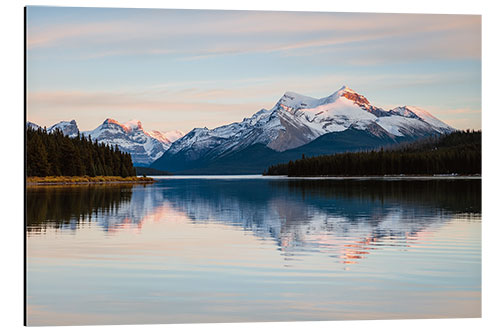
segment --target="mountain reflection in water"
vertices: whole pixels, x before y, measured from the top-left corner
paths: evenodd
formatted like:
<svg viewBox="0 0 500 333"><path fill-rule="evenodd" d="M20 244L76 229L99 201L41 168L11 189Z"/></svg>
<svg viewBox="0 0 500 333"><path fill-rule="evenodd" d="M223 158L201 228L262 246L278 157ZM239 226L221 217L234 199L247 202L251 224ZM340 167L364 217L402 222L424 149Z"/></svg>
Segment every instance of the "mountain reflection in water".
<svg viewBox="0 0 500 333"><path fill-rule="evenodd" d="M346 264L355 263L380 246L395 246L404 248L418 242L419 238L452 218L463 214L476 215L481 214L481 180L370 180L238 179L170 179L166 178L153 185L78 186L64 187L30 187L27 192L27 211L28 235L44 232L48 227L76 232L80 228L96 222L105 233L113 233L125 228L140 229L145 220L153 219L160 222L172 210L185 215L195 224L220 223L238 227L263 239L274 238L278 249L291 261L308 252L324 252Z"/></svg>
<svg viewBox="0 0 500 333"><path fill-rule="evenodd" d="M28 187L26 200L27 236L27 319L29 325L136 324L222 322L481 317L481 180L460 179L448 180L380 180L290 179L282 177L233 176L199 177L159 177L158 182L148 185L100 185Z"/></svg>

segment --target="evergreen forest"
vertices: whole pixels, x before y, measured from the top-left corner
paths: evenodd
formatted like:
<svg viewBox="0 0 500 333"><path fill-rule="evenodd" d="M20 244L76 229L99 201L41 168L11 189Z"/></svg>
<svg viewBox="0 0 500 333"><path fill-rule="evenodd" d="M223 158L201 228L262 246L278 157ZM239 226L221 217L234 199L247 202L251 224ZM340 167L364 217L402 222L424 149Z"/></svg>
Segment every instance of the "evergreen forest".
<svg viewBox="0 0 500 333"><path fill-rule="evenodd" d="M66 136L58 129L50 133L41 128L35 129L28 127L26 129L26 172L28 177L63 176L116 176L127 177L136 175L136 171L133 165L130 154L121 151L116 147L112 147L108 145L94 141L90 138L79 134L73 138Z"/></svg>
<svg viewBox="0 0 500 333"><path fill-rule="evenodd" d="M342 153L312 157L303 156L300 160L270 166L263 175L313 176L353 176L416 175L454 174L463 175L481 174L481 131L472 131L468 130L454 132L444 135L428 137L414 142L368 151Z"/></svg>

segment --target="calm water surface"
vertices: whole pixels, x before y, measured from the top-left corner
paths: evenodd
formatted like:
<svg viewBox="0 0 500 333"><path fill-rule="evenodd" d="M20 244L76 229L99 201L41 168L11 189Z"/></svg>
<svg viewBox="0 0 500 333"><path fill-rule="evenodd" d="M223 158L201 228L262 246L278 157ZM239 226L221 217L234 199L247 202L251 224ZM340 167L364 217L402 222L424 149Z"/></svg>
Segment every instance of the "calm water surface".
<svg viewBox="0 0 500 333"><path fill-rule="evenodd" d="M481 180L354 180L298 179L251 177L158 177L159 181L152 185L112 185L31 187L27 191L27 312L29 325L57 325L269 321L468 317L480 317L481 310Z"/></svg>

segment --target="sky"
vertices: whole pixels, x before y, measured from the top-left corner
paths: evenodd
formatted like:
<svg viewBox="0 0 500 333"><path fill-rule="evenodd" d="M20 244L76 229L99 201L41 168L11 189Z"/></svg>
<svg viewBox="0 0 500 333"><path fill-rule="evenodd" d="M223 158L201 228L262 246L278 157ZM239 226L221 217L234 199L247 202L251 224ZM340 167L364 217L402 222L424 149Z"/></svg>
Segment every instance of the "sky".
<svg viewBox="0 0 500 333"><path fill-rule="evenodd" d="M270 109L287 90L318 98L328 96L345 85L365 96L373 105L387 109L398 106L411 105L424 108L443 121L458 129L481 129L481 17L477 15L387 14L304 12L88 8L42 7L28 6L27 11L27 119L41 126L49 126L62 120L76 120L81 131L94 129L109 117L121 122L138 119L146 130L179 130L187 132L196 127L212 128L241 120L264 108Z"/></svg>

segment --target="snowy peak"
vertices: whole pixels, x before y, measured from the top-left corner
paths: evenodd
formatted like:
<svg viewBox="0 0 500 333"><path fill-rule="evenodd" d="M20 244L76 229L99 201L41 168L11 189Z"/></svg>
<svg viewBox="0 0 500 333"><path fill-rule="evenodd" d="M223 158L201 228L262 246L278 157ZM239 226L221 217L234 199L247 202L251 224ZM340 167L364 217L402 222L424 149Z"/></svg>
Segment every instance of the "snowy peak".
<svg viewBox="0 0 500 333"><path fill-rule="evenodd" d="M142 133L145 135L165 143L170 143L176 140L184 135L181 131L174 130L174 131L163 132L155 130L151 131L145 131L140 120L131 120L124 123L121 123L116 120L111 118L107 118L102 124L94 130L87 133L93 132L97 133L106 130L113 130L121 132L125 134Z"/></svg>
<svg viewBox="0 0 500 333"><path fill-rule="evenodd" d="M113 124L121 126L121 124L117 121L111 118L107 118L103 123L103 125L108 125Z"/></svg>
<svg viewBox="0 0 500 333"><path fill-rule="evenodd" d="M128 129L122 124L115 120L111 118L108 118L102 123L103 124L94 130L95 132L97 129L101 129L103 130L108 129L112 129L120 131L128 131Z"/></svg>
<svg viewBox="0 0 500 333"><path fill-rule="evenodd" d="M453 130L453 128L435 117L427 111L418 107L414 106L405 106L401 108L403 108L408 111L411 112L424 121L431 125L435 127L449 130Z"/></svg>
<svg viewBox="0 0 500 333"><path fill-rule="evenodd" d="M40 126L32 122L28 121L27 122L26 127L29 128L34 129L32 130L37 130L41 127Z"/></svg>
<svg viewBox="0 0 500 333"><path fill-rule="evenodd" d="M171 145L175 141L184 135L179 131L173 131L165 132L155 131L145 132L140 120L133 120L123 123L111 118L106 118L103 123L93 130L82 132L86 137L90 136L92 140L112 146L117 146L122 151L130 153L134 164L144 166L148 165L161 156ZM75 137L80 133L75 119L70 121L62 121L48 128L46 132L51 133L57 130L70 137ZM41 128L37 124L27 121L26 126L35 130Z"/></svg>
<svg viewBox="0 0 500 333"><path fill-rule="evenodd" d="M308 108L314 107L318 105L318 100L314 98L288 91L280 98L280 99L275 106L274 109L288 111L286 112L291 112L299 109Z"/></svg>
<svg viewBox="0 0 500 333"><path fill-rule="evenodd" d="M337 94L335 95L341 96L346 93L348 94L352 94L361 95L346 85L343 85L342 87L333 94L333 95Z"/></svg>
<svg viewBox="0 0 500 333"><path fill-rule="evenodd" d="M148 135L156 139L165 144L170 144L174 142L185 135L184 134L183 132L177 130L169 131L164 132L156 130L152 130L154 131L150 131L144 132Z"/></svg>
<svg viewBox="0 0 500 333"><path fill-rule="evenodd" d="M72 121L62 121L50 127L47 131L47 132L51 133L58 129L59 130L65 135L71 137L75 137L79 134L79 130L77 124L75 120L70 120Z"/></svg>
<svg viewBox="0 0 500 333"><path fill-rule="evenodd" d="M357 93L351 89L345 86L343 86L337 93L339 97L342 97L352 101L356 104L360 106L366 106L370 105L370 103L364 96Z"/></svg>
<svg viewBox="0 0 500 333"><path fill-rule="evenodd" d="M408 118L416 118L420 119L420 117L409 108L405 106L401 106L403 107L397 107L393 109L389 110L389 112L388 113L392 115L397 115Z"/></svg>
<svg viewBox="0 0 500 333"><path fill-rule="evenodd" d="M142 125L142 123L138 120L134 120L136 119L128 121L122 126L128 131L133 131L135 130L144 131Z"/></svg>
<svg viewBox="0 0 500 333"><path fill-rule="evenodd" d="M370 107L370 103L363 95L359 94L350 88L344 85L332 94L326 97L319 99L299 94L294 92L288 91L282 96L273 109L274 110L281 110L293 113L298 110L305 109L312 109L324 105L335 103L340 97L348 100L361 107L366 108Z"/></svg>
<svg viewBox="0 0 500 333"><path fill-rule="evenodd" d="M158 158L171 146L171 142L168 137L177 137L183 134L179 132L175 133L155 131L147 132L143 128L142 123L138 120L131 120L122 124L116 120L108 117L102 124L92 131L83 132L86 136L90 135L93 140L110 145L117 146L122 151L130 153L134 164L137 165L148 165Z"/></svg>
<svg viewBox="0 0 500 333"><path fill-rule="evenodd" d="M356 93L355 91L350 88L346 85L344 85L337 91L339 92L346 91L344 92Z"/></svg>
<svg viewBox="0 0 500 333"><path fill-rule="evenodd" d="M122 131L128 133L139 131L140 132L144 132L142 125L142 123L138 120L131 120L125 123L121 123L111 118L107 118L102 124L100 127L102 129L112 129Z"/></svg>
<svg viewBox="0 0 500 333"><path fill-rule="evenodd" d="M366 97L346 86L342 86L339 90L328 96L321 98L314 98L290 91L286 91L271 110L262 109L250 117L238 122L225 125L213 129L201 128L196 128L174 143L165 154L165 161L172 157L176 161L194 161L200 159L215 159L258 143L266 145L270 149L280 152L300 147L326 134L353 129L366 132L375 137L386 138L395 142L399 140L410 140L428 135L453 131L451 127L440 121L425 110L408 106L387 110L372 105Z"/></svg>

